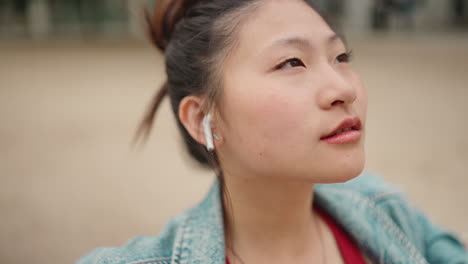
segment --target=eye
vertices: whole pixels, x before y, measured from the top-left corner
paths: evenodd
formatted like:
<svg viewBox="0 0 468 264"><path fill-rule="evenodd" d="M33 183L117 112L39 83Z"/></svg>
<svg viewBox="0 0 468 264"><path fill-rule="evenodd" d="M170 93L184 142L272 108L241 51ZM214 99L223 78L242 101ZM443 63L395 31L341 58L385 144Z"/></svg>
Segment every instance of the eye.
<svg viewBox="0 0 468 264"><path fill-rule="evenodd" d="M296 58L291 58L281 63L274 68L278 70L281 69L286 68L301 67L305 67L305 65L300 59Z"/></svg>
<svg viewBox="0 0 468 264"><path fill-rule="evenodd" d="M337 57L335 60L337 63L349 63L352 59L352 51L348 51L350 52L346 52L339 55Z"/></svg>

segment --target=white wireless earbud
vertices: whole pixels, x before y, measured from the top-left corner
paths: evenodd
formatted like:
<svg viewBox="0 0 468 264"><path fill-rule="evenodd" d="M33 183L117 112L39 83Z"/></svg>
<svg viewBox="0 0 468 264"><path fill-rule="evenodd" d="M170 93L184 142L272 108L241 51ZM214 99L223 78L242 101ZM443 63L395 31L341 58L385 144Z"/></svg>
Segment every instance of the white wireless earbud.
<svg viewBox="0 0 468 264"><path fill-rule="evenodd" d="M212 151L215 149L214 145L212 132L211 127L211 113L210 115L209 113L204 116L202 123L206 143L206 147L208 151Z"/></svg>

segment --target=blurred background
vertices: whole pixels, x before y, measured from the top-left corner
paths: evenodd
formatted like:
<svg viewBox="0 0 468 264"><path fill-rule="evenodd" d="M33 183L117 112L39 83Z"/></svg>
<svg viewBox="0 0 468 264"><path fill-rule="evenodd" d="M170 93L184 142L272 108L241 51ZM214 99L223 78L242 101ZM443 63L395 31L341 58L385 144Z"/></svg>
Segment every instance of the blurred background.
<svg viewBox="0 0 468 264"><path fill-rule="evenodd" d="M137 125L152 96L164 79L163 57L144 39L143 6L156 2L141 0L0 0L0 263L72 263L81 255L98 246L118 246L137 235L155 235L170 217L197 203L203 196L213 180L213 174L198 168L185 154L167 100L157 116L156 128L144 149L136 150L130 144ZM366 83L369 95L369 108L366 144L367 152L367 169L379 174L405 191L409 200L437 223L468 239L468 123L466 102L468 98L468 0L333 0L317 1L328 13L334 24L345 32L355 55L354 66Z"/></svg>

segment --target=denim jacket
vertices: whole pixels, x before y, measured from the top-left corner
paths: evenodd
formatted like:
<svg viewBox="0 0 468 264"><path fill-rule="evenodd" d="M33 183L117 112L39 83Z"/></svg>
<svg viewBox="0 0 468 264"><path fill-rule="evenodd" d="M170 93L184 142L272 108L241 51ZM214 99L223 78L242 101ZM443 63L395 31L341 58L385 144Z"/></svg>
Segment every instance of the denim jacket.
<svg viewBox="0 0 468 264"><path fill-rule="evenodd" d="M314 203L325 211L339 224L345 228L363 253L373 263L409 263L414 264L424 263L459 264L468 263L468 252L455 237L432 223L421 213L407 203L400 192L396 188L386 185L380 178L364 172L361 176L345 183L316 185L314 189ZM103 263L123 264L225 264L225 251L222 207L219 181L216 180L205 199L196 206L171 219L158 236L137 237L121 248L98 248L78 261L79 264Z"/></svg>

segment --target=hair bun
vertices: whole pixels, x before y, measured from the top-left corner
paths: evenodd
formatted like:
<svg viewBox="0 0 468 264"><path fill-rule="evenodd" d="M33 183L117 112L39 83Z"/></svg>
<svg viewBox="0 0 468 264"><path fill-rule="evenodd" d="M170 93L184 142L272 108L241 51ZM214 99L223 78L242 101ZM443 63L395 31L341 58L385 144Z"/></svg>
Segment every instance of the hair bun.
<svg viewBox="0 0 468 264"><path fill-rule="evenodd" d="M156 4L154 8L153 12L146 12L146 18L148 23L149 29L149 33L152 41L160 50L164 51L166 48L169 42L176 25L182 18L188 8L192 6L197 1L193 0L157 0Z"/></svg>

